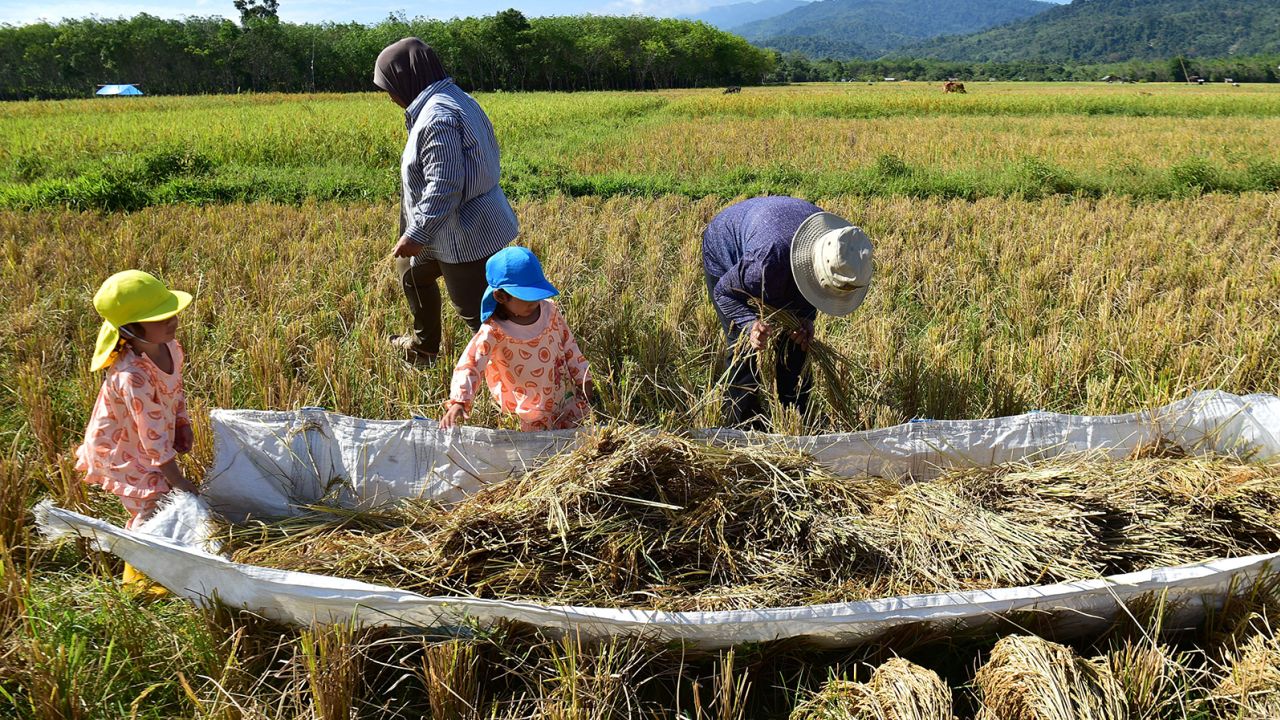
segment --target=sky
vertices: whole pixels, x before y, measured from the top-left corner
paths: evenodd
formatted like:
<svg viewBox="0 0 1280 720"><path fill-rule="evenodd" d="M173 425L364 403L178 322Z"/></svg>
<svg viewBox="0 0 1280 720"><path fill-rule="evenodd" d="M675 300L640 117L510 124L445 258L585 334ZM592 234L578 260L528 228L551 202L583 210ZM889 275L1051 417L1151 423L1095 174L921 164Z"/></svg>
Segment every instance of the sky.
<svg viewBox="0 0 1280 720"><path fill-rule="evenodd" d="M562 15L591 13L624 15L637 14L665 17L693 14L714 6L730 4L738 0L435 0L428 4L407 4L401 0L367 0L360 2L336 0L280 0L279 14L282 20L293 22L355 21L370 23L384 19L393 12L402 12L411 17L420 16L443 19L454 17L490 15L514 6L529 16ZM219 15L234 19L238 16L231 0L130 0L123 2L108 0L0 0L0 24L24 24L42 20L55 21L64 18L80 18L94 15L110 18L146 13L166 18L177 18L189 15Z"/></svg>

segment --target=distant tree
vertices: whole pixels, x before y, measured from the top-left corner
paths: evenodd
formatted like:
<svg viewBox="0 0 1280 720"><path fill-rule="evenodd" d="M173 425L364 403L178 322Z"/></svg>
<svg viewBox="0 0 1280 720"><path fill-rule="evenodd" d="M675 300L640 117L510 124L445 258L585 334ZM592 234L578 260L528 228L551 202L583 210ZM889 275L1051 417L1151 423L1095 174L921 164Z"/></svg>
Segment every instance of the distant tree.
<svg viewBox="0 0 1280 720"><path fill-rule="evenodd" d="M234 7L239 11L243 25L248 26L255 20L278 21L278 0L233 0Z"/></svg>

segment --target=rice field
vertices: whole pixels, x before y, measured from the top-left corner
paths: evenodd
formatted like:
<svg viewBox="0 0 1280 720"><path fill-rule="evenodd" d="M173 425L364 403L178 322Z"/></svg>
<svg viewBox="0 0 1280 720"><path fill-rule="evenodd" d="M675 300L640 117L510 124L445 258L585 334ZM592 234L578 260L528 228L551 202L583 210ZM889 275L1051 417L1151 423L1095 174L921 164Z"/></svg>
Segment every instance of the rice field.
<svg viewBox="0 0 1280 720"><path fill-rule="evenodd" d="M86 370L97 322L88 301L102 278L124 267L141 267L196 295L178 331L191 360L185 377L197 433L187 470L197 477L212 458L206 411L214 407L288 409L313 405L376 419L439 415L451 367L411 372L384 345L409 321L388 258L396 225L395 172L403 129L397 108L375 95L261 96L0 104L0 408L0 717L176 717L819 718L1012 717L1262 718L1274 714L1280 674L1272 625L1280 592L1268 579L1204 622L1183 622L1155 597L1102 637L1064 638L1053 648L1031 638L1036 618L1013 618L998 632L962 637L944 628L914 627L883 643L836 652L772 645L704 655L627 640L592 648L514 626L458 638L343 628L283 628L233 611L201 612L180 601L133 599L118 586L119 561L72 544L49 548L36 539L27 509L43 496L121 522L119 504L79 484L71 459L101 379ZM504 143L504 177L523 227L521 241L539 253L598 380L597 419L679 430L718 423L713 395L722 346L699 264L700 232L731 199L768 191L801 194L864 227L877 246L877 275L867 302L853 317L820 321L819 336L856 368L835 391L855 400L847 413L827 405L806 431L857 430L918 418L990 417L1034 410L1097 414L1153 407L1199 389L1280 393L1280 91L1275 87L1117 86L977 83L961 98L922 84L850 84L747 89L731 97L714 90L480 96ZM460 353L466 329L446 311L444 356ZM475 425L502 426L492 409L478 402ZM797 418L779 418L782 429L802 430Z"/></svg>
<svg viewBox="0 0 1280 720"><path fill-rule="evenodd" d="M692 199L770 193L812 196L1017 197L1124 195L1144 199L1179 198L1211 192L1273 191L1279 188L1280 92L1274 87L977 83L967 96L944 95L937 86L922 83L842 84L750 89L727 97L715 89L636 93L527 94L496 93L479 97L495 124L504 153L504 185L510 195L538 200L559 194L596 197L681 195ZM0 113L0 207L134 209L154 204L243 201L387 201L396 198L395 164L403 144L399 110L380 95L332 95L9 103Z"/></svg>

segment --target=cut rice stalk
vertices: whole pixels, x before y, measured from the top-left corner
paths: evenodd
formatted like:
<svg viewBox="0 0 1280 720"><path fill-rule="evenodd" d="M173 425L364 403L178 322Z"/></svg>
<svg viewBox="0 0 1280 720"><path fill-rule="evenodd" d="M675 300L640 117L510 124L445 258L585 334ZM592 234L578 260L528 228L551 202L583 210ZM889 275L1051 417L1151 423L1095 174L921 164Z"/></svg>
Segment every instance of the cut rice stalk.
<svg viewBox="0 0 1280 720"><path fill-rule="evenodd" d="M1215 717L1249 720L1272 720L1280 716L1280 640L1268 630L1250 638L1224 665L1226 674L1211 691L1211 703Z"/></svg>
<svg viewBox="0 0 1280 720"><path fill-rule="evenodd" d="M831 680L793 711L789 720L953 720L951 688L934 672L899 658L894 658L877 667L867 684L844 680Z"/></svg>
<svg viewBox="0 0 1280 720"><path fill-rule="evenodd" d="M1122 688L1105 664L1086 661L1064 646L1032 636L1012 636L1003 639L996 644L987 663L976 673L974 680L981 704L977 720L1126 720L1127 712Z"/></svg>

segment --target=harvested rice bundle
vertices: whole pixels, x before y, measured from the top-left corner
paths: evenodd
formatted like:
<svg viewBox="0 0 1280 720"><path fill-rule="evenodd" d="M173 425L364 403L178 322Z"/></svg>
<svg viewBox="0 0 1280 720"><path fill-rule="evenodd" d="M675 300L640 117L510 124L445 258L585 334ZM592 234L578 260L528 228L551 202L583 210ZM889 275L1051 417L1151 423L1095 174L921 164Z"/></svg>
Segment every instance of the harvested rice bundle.
<svg viewBox="0 0 1280 720"><path fill-rule="evenodd" d="M1280 717L1280 642L1274 634L1266 632L1250 638L1224 665L1228 675L1219 681L1211 693L1212 717L1252 720L1268 720Z"/></svg>
<svg viewBox="0 0 1280 720"><path fill-rule="evenodd" d="M1270 551L1280 544L1280 479L1275 468L1210 457L1156 458L1115 461L1079 457L1026 467L1008 465L949 474L941 481L956 483L985 508L1033 524L1040 518L1060 518L1056 525L1070 525L1087 540L1079 549L1080 557L1088 559L1095 574L1102 575L1201 561L1209 558Z"/></svg>
<svg viewBox="0 0 1280 720"><path fill-rule="evenodd" d="M1280 482L1273 468L1238 465L1222 459L1191 458L1114 461L1076 457L1028 467L1016 464L946 473L934 481L907 486L859 520L858 532L890 558L891 584L921 592L1013 586L1096 577L1152 567L1190 563L1280 545L1280 525L1274 516L1280 505ZM1244 547L1235 538L1240 533Z"/></svg>
<svg viewBox="0 0 1280 720"><path fill-rule="evenodd" d="M1280 484L1276 480L1274 467L1258 465L1245 465L1217 458L1191 458L1178 463L1168 463L1149 472L1149 476L1168 503L1186 508L1196 524L1204 548L1217 554L1233 551L1249 553L1273 552L1280 537ZM1145 468L1131 468L1130 475L1135 474Z"/></svg>
<svg viewBox="0 0 1280 720"><path fill-rule="evenodd" d="M593 605L681 610L708 610L838 602L891 595L992 588L1060 581L1235 555L1280 546L1280 473L1276 468L1233 464L1221 459L1153 458L1119 462L1086 458L950 472L933 481L904 485L874 478L836 478L807 456L775 446L719 447L668 434L614 427L599 431L570 453L554 456L531 472L494 485L449 509L413 500L376 513L319 508L309 516L231 528L224 543L236 561L295 570L347 576L421 592Z"/></svg>
<svg viewBox="0 0 1280 720"><path fill-rule="evenodd" d="M573 452L554 457L529 474L491 486L447 512L426 503L405 503L391 512L366 517L350 514L318 528L322 514L230 533L227 545L236 561L316 572L357 571L357 577L413 590L610 605L702 609L805 603L814 591L829 593L843 578L876 576L886 560L879 549L866 544L843 519L861 514L898 488L884 480L838 478L797 452L763 446L722 448L666 434L614 428L603 430ZM395 528L395 513L408 522Z"/></svg>
<svg viewBox="0 0 1280 720"><path fill-rule="evenodd" d="M570 586L597 596L661 601L664 596L690 597L705 592L717 596L716 607L752 606L767 598L776 603L804 602L804 589L828 584L837 578L872 573L884 560L838 519L861 513L897 486L876 480L852 482L832 475L808 457L769 446L719 448L668 434L643 434L609 428L573 452L553 458L532 473L483 491L449 516L449 523L437 537L444 555L458 559L449 568L450 577L505 597L560 595ZM753 584L765 589L736 600L739 591Z"/></svg>
<svg viewBox="0 0 1280 720"><path fill-rule="evenodd" d="M989 720L1123 720L1128 717L1122 688L1104 663L1086 661L1064 646L1031 636L1011 636L1003 639L996 644L987 663L976 673L974 681L981 704L977 720Z"/></svg>
<svg viewBox="0 0 1280 720"><path fill-rule="evenodd" d="M319 506L302 516L228 526L220 539L225 552L235 561L281 569L363 579L420 591L440 588L435 570L443 561L432 538L446 512L434 503L408 501L379 512L359 512Z"/></svg>
<svg viewBox="0 0 1280 720"><path fill-rule="evenodd" d="M877 667L867 684L838 679L829 681L821 689L792 712L789 720L953 720L951 688L934 672L899 658L894 658Z"/></svg>
<svg viewBox="0 0 1280 720"><path fill-rule="evenodd" d="M1089 570L1073 576L1084 577L1124 572L1140 567L1180 564L1180 537L1185 524L1182 512L1155 499L1146 484L1146 473L1127 473L1127 465L1144 461L1112 462L1077 458L1072 460L1028 467L1008 466L971 471L950 478L990 511L1049 523L1072 532L1080 542L1074 553L1089 562ZM1168 464L1176 461L1161 460L1155 462ZM1051 573L1055 579L1064 579L1056 573Z"/></svg>
<svg viewBox="0 0 1280 720"><path fill-rule="evenodd" d="M1050 579L1093 576L1096 570L1080 556L1084 537L1061 512L1034 516L1027 512L992 512L968 496L961 485L945 480L909 485L857 521L858 531L864 534L891 559L885 569L892 574L890 585L925 592L1026 585Z"/></svg>

